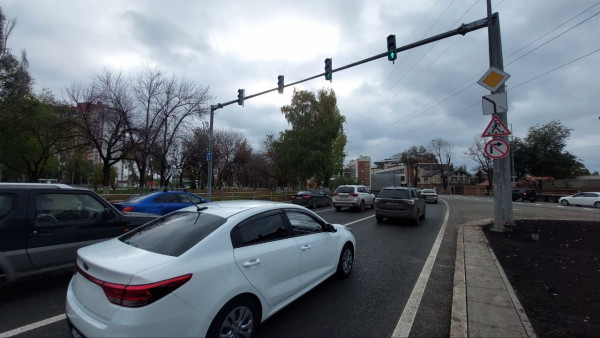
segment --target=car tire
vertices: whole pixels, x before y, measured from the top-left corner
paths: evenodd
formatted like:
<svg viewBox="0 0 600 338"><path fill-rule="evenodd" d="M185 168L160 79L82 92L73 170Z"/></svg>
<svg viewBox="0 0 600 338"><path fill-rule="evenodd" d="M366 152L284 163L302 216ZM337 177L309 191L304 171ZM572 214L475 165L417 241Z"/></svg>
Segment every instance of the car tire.
<svg viewBox="0 0 600 338"><path fill-rule="evenodd" d="M416 226L420 225L420 216L419 212L421 211L417 210L417 214L415 218L413 220L415 226L416 224Z"/></svg>
<svg viewBox="0 0 600 338"><path fill-rule="evenodd" d="M594 205L594 207L599 208L600 208L600 202L595 202Z"/></svg>
<svg viewBox="0 0 600 338"><path fill-rule="evenodd" d="M226 304L222 308L215 317L212 322L207 333L206 337L218 337L228 334L222 332L227 332L232 336L244 336L251 337L255 336L259 321L260 321L258 307L255 301L248 297L239 297L233 299Z"/></svg>
<svg viewBox="0 0 600 338"><path fill-rule="evenodd" d="M421 216L422 219L425 219L426 209L427 208L424 208L423 213Z"/></svg>
<svg viewBox="0 0 600 338"><path fill-rule="evenodd" d="M376 215L375 217L377 222L382 223L383 223L384 219L382 216L378 216Z"/></svg>
<svg viewBox="0 0 600 338"><path fill-rule="evenodd" d="M341 207L337 206L335 206L335 211L337 212L341 211Z"/></svg>
<svg viewBox="0 0 600 338"><path fill-rule="evenodd" d="M327 206L330 207L332 206L332 201L333 200L329 199L328 200Z"/></svg>
<svg viewBox="0 0 600 338"><path fill-rule="evenodd" d="M517 200L517 202L523 202L523 198L521 197L520 196Z"/></svg>
<svg viewBox="0 0 600 338"><path fill-rule="evenodd" d="M365 205L364 201L365 200L361 201L359 208L360 212L364 212L365 210Z"/></svg>
<svg viewBox="0 0 600 338"><path fill-rule="evenodd" d="M343 248L341 252L336 273L338 277L343 279L348 277L352 271L354 256L354 251L351 244L347 243Z"/></svg>
<svg viewBox="0 0 600 338"><path fill-rule="evenodd" d="M569 202L566 200L562 200L561 203L561 205L565 206L569 206Z"/></svg>
<svg viewBox="0 0 600 338"><path fill-rule="evenodd" d="M316 200L313 199L310 204L310 208L312 209L316 209L317 208L317 204Z"/></svg>

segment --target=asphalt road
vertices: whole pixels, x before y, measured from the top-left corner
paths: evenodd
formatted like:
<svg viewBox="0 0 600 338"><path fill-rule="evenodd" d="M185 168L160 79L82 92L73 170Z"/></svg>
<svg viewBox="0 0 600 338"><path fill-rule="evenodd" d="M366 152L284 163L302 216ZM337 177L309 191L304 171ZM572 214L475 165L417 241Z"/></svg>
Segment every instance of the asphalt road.
<svg viewBox="0 0 600 338"><path fill-rule="evenodd" d="M363 213L352 211L335 212L332 208L318 208L316 212L331 223L350 224L357 240L357 254L353 274L348 279L342 280L331 278L269 319L260 326L258 337L388 337L392 336L443 224L446 211L445 203L427 204L427 215L418 227L400 222L379 224L374 220L374 211L369 209ZM409 336L448 336L451 311L456 231L459 224L493 217L493 199L464 196L442 196L450 207L450 213L432 269L420 299ZM68 337L69 333L64 316L66 289L72 273L67 271L0 287L0 338L8 336L25 337ZM513 204L515 219L526 218L547 218L599 220L600 209L573 207L563 207L555 203L537 203L521 202ZM44 320L39 327L32 329L30 325Z"/></svg>

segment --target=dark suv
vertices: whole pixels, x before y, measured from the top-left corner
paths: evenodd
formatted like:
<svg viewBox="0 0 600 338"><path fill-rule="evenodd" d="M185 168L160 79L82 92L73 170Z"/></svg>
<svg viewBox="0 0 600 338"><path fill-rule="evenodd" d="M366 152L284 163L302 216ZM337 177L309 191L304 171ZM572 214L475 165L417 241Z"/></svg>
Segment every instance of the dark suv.
<svg viewBox="0 0 600 338"><path fill-rule="evenodd" d="M375 215L377 222L383 222L385 218L394 219L407 219L412 220L414 224L419 225L421 218L425 218L426 210L425 200L419 196L417 189L409 187L397 187L388 187L381 189L375 201Z"/></svg>
<svg viewBox="0 0 600 338"><path fill-rule="evenodd" d="M123 214L92 190L73 188L67 185L55 184L0 183L0 282L12 281L19 278L72 266L76 256L76 252L80 247L118 236L157 217L156 215L140 214Z"/></svg>
<svg viewBox="0 0 600 338"><path fill-rule="evenodd" d="M531 202L535 202L536 200L536 194L535 190L526 188L514 188L516 189L512 189L512 200L515 201L521 202L527 200Z"/></svg>

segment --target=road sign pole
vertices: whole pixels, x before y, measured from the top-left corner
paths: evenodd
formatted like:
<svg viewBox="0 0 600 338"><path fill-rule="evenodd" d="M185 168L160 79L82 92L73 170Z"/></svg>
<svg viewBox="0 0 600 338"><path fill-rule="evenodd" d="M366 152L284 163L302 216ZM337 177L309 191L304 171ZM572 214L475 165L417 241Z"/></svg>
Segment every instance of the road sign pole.
<svg viewBox="0 0 600 338"><path fill-rule="evenodd" d="M494 223L491 230L502 232L506 231L508 227L512 226L514 222L512 204L510 158L507 156L493 160L494 174L493 182L494 186ZM499 18L499 14L495 13L491 16L491 0L487 0L489 25L489 35L490 67L495 67L503 71L503 60ZM498 112L496 115L504 125L508 125L507 120L507 112ZM499 89L491 93L505 93L505 86L503 83ZM508 142L508 136L498 136L498 138Z"/></svg>

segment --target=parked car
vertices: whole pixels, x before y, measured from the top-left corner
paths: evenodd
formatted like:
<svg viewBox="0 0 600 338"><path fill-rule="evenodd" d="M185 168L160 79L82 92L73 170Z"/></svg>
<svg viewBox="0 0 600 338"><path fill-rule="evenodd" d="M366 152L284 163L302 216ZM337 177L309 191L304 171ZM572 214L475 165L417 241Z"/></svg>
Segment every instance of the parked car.
<svg viewBox="0 0 600 338"><path fill-rule="evenodd" d="M336 211L340 211L342 207L358 208L362 213L367 206L374 208L375 195L369 192L369 190L363 185L341 185L334 191L332 202Z"/></svg>
<svg viewBox="0 0 600 338"><path fill-rule="evenodd" d="M583 206L593 206L600 209L600 192L582 192L569 196L560 198L559 203L564 206L574 205Z"/></svg>
<svg viewBox="0 0 600 338"><path fill-rule="evenodd" d="M293 204L263 201L223 201L179 210L112 240L80 249L76 262L76 271L68 287L66 305L66 315L73 334L90 337L127 336L195 336L199 337L240 336L248 337L256 333L257 325L334 274L347 278L352 270L356 247L355 239L350 229L342 225L330 224L308 209Z"/></svg>
<svg viewBox="0 0 600 338"><path fill-rule="evenodd" d="M314 209L320 206L332 206L332 200L331 198L324 189L310 189L312 190L301 191L291 197L292 203L308 207Z"/></svg>
<svg viewBox="0 0 600 338"><path fill-rule="evenodd" d="M207 200L195 194L184 191L178 191L174 190L168 191L163 190L140 195L128 200L122 202L114 203L115 207L122 211L126 211L130 212L134 211L159 215L165 215L169 213L182 208L200 204L207 203Z"/></svg>
<svg viewBox="0 0 600 338"><path fill-rule="evenodd" d="M72 267L78 248L117 236L158 217L154 215L132 213L123 214L101 197L90 190L73 188L67 185L56 184L0 183L0 282L12 281L28 276Z"/></svg>
<svg viewBox="0 0 600 338"><path fill-rule="evenodd" d="M410 219L418 226L421 218L425 218L426 210L426 205L425 200L419 197L418 194L417 189L409 187L387 187L382 189L375 201L375 217L378 222L382 222L386 219Z"/></svg>
<svg viewBox="0 0 600 338"><path fill-rule="evenodd" d="M420 193L418 191L418 195L426 201L424 202L429 202L438 203L438 197L437 193L435 189L422 189Z"/></svg>
<svg viewBox="0 0 600 338"><path fill-rule="evenodd" d="M527 200L531 202L535 202L536 200L536 191L532 189L522 188L518 188L516 189L512 189L512 200L515 201L522 202L526 200Z"/></svg>

